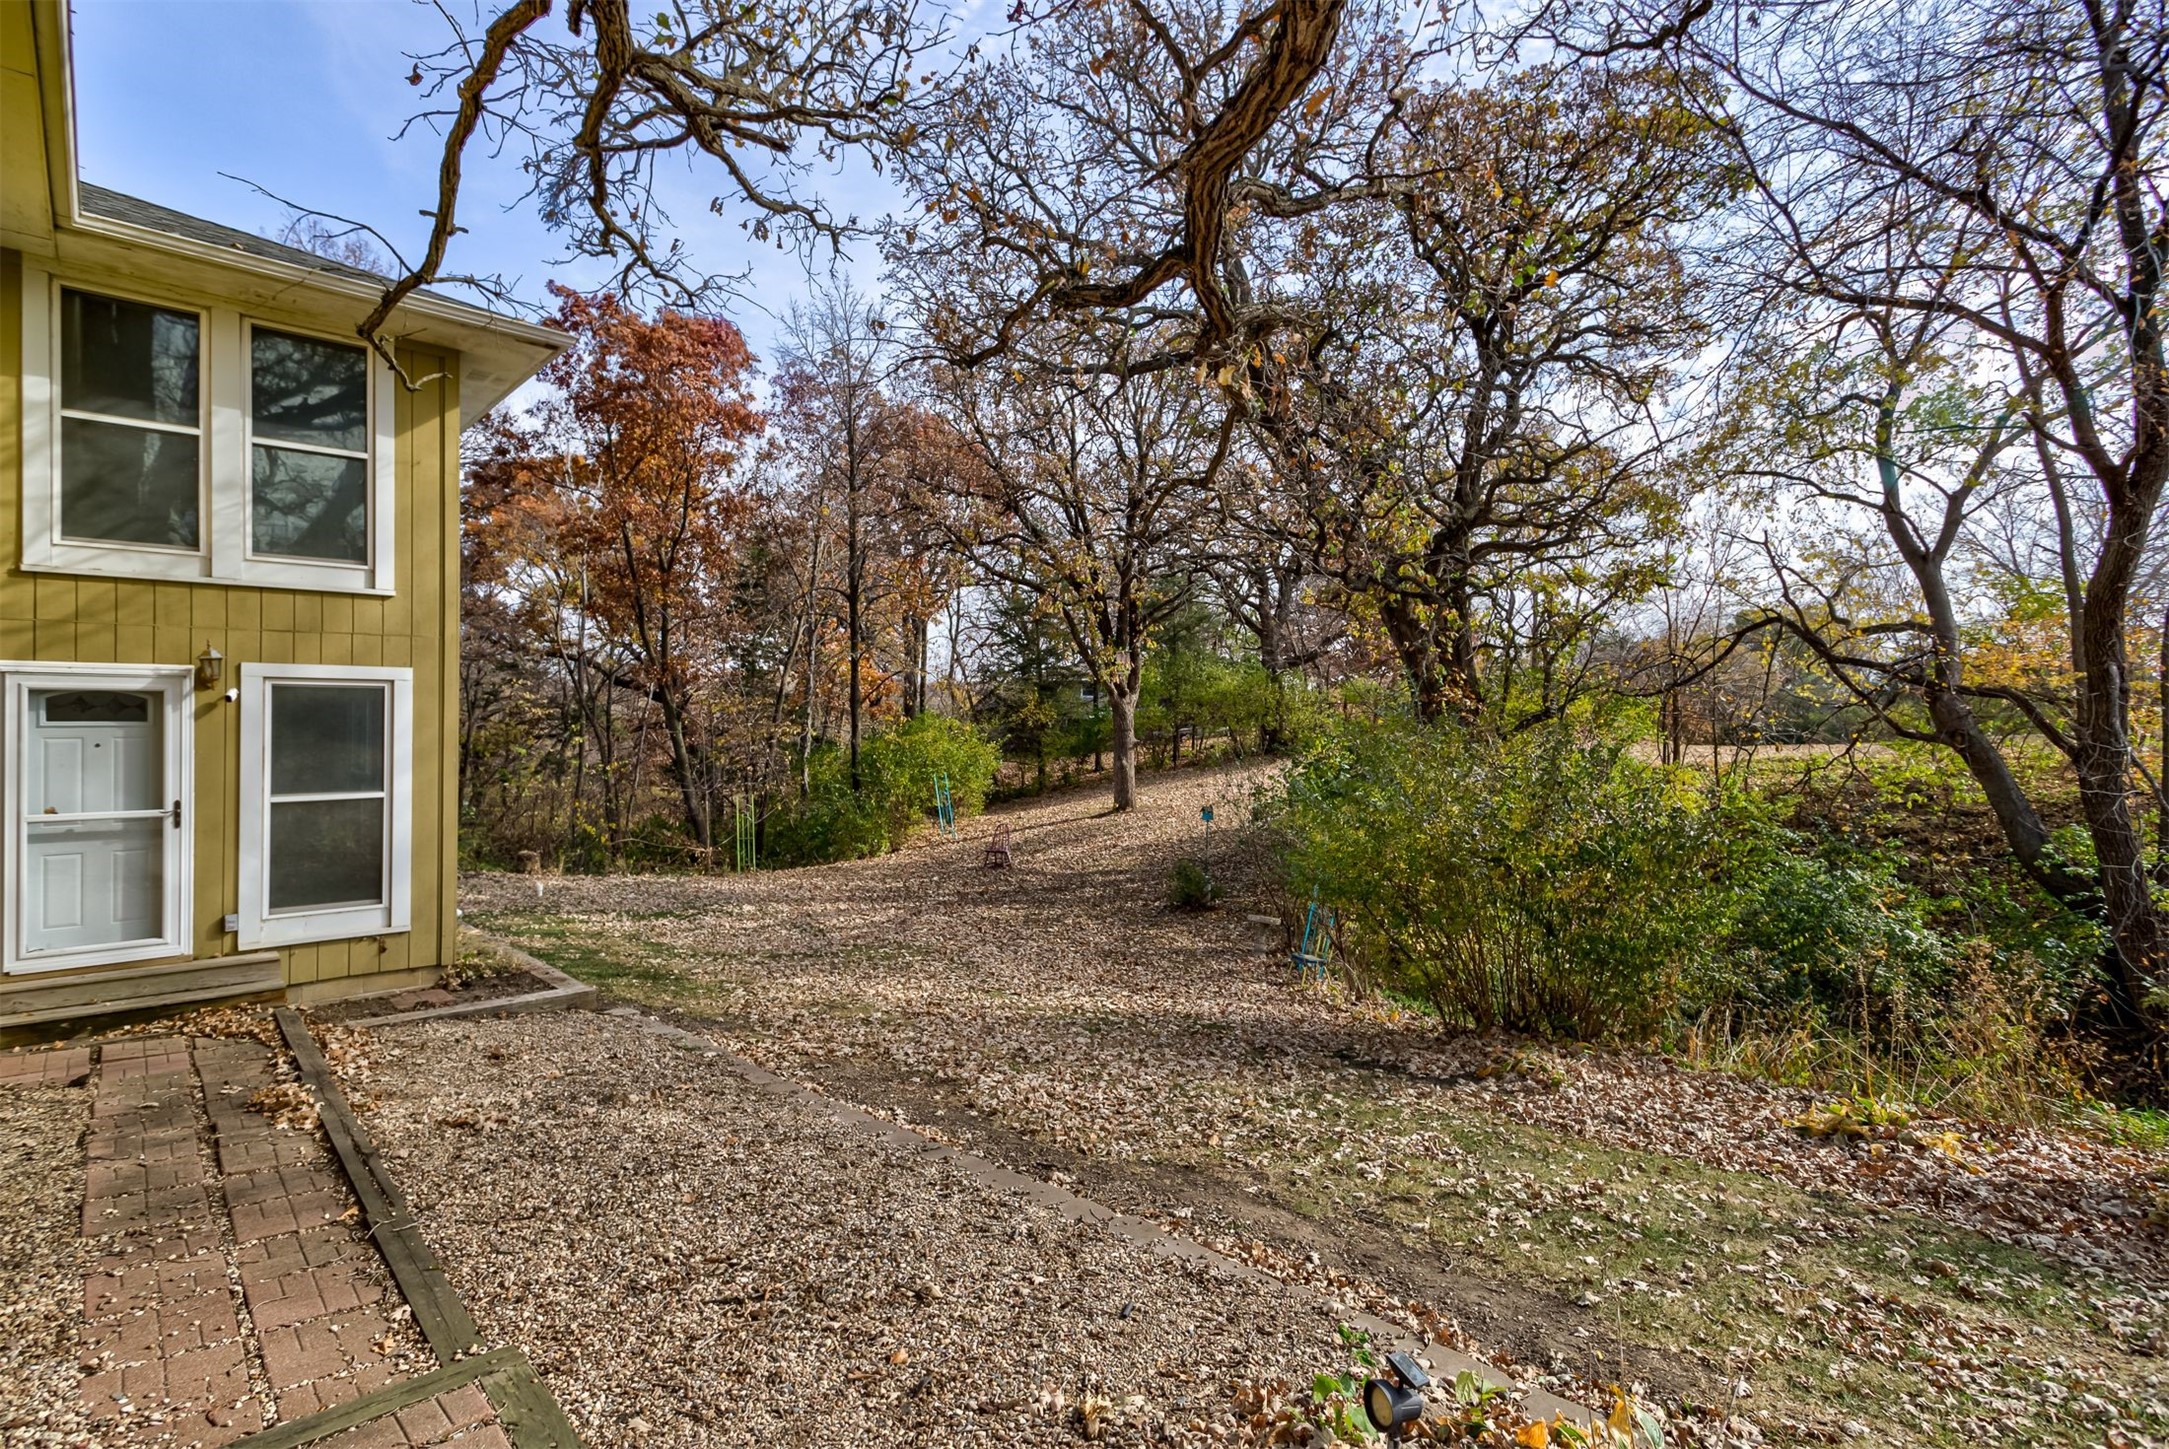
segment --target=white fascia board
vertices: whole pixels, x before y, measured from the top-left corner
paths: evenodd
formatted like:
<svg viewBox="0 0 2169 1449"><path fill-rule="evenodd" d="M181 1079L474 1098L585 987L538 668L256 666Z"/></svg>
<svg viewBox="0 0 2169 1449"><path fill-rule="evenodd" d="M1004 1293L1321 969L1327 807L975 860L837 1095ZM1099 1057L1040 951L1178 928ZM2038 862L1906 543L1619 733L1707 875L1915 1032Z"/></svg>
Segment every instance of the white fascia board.
<svg viewBox="0 0 2169 1449"><path fill-rule="evenodd" d="M199 285L244 300L272 301L289 308L308 305L296 297L297 288L313 295L313 310L342 316L350 329L379 299L382 289L368 282L100 216L82 213L60 232L59 249L63 258L80 251L83 261L110 266L125 263L119 253L151 253L180 264L175 273ZM409 296L393 314L392 325L399 340L455 351L462 356L461 422L471 422L510 393L570 344L570 338L556 329L448 299Z"/></svg>

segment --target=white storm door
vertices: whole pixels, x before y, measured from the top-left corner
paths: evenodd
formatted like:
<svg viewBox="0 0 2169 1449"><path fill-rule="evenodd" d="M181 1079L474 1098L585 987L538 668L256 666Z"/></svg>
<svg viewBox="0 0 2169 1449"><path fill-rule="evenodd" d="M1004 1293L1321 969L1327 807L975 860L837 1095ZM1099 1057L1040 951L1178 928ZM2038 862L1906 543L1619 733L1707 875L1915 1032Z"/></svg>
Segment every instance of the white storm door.
<svg viewBox="0 0 2169 1449"><path fill-rule="evenodd" d="M95 965L181 954L187 949L188 801L188 677L183 673L118 670L21 673L7 675L9 859L8 880L13 927L6 942L6 970L17 972Z"/></svg>

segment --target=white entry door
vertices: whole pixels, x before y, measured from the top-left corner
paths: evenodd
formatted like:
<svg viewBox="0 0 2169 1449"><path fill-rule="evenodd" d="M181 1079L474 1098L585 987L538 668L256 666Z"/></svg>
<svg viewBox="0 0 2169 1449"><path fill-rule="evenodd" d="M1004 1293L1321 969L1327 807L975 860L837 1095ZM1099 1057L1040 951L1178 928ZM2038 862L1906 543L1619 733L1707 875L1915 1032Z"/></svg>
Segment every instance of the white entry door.
<svg viewBox="0 0 2169 1449"><path fill-rule="evenodd" d="M185 949L188 804L185 787L188 725L186 676L116 672L20 673L7 676L11 834L8 869L14 930L8 933L7 969L22 971L100 964L182 953Z"/></svg>

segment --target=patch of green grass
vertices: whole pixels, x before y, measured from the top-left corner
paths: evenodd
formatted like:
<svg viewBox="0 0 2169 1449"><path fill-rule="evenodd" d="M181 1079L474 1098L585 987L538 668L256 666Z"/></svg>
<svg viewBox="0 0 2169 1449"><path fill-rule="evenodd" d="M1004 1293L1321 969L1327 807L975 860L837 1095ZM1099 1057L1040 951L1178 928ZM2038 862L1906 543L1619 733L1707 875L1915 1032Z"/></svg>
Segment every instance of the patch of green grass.
<svg viewBox="0 0 2169 1449"><path fill-rule="evenodd" d="M2116 1144L2141 1149L2158 1150L2169 1146L2169 1112L2146 1108L2121 1108L2107 1102L2089 1102L2081 1110L2077 1126Z"/></svg>
<svg viewBox="0 0 2169 1449"><path fill-rule="evenodd" d="M1855 1419L1878 1429L1878 1442L1979 1443L1962 1419L1997 1422L1999 1443L2099 1445L2102 1425L2055 1413L2042 1392L2043 1364L2060 1359L2072 1395L2094 1394L2152 1422L2151 1362L2123 1348L2154 1325L2126 1320L2113 1325L2098 1304L2116 1289L2053 1258L1906 1213L1886 1213L1801 1192L1770 1179L1573 1138L1514 1122L1406 1110L1347 1092L1311 1096L1323 1132L1274 1174L1276 1199L1304 1215L1361 1215L1484 1275L1543 1287L1586 1310L1590 1362L1572 1365L1601 1379L1609 1375L1597 1356L1612 1336L1675 1356L1714 1381L1751 1383L1750 1411L1767 1427L1778 1416L1835 1426ZM1446 1150L1395 1152L1393 1143L1421 1133ZM1946 1365L1960 1356L1993 1366L1954 1374ZM1374 1180L1363 1163L1385 1165Z"/></svg>
<svg viewBox="0 0 2169 1449"><path fill-rule="evenodd" d="M559 918L523 917L489 919L483 927L502 934L514 944L581 981L616 995L651 1005L682 1006L698 1002L706 993L701 981L681 969L679 954L650 942L619 940L591 927Z"/></svg>

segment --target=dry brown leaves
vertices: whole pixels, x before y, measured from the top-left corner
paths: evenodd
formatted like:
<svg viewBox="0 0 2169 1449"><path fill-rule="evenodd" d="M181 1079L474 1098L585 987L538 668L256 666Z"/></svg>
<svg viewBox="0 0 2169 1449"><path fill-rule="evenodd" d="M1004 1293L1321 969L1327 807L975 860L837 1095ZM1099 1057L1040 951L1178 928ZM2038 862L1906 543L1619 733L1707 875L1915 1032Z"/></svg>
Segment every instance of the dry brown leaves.
<svg viewBox="0 0 2169 1449"><path fill-rule="evenodd" d="M1428 1018L1291 984L1274 934L1244 921L1242 846L1199 825L1200 805L1232 823L1259 772L1233 770L1154 778L1139 812L1110 818L1098 796L1068 795L1004 814L1016 841L1011 871L981 870L975 820L957 844L924 843L885 859L754 877L547 879L480 876L464 886L470 917L493 919L547 954L556 930L649 971L668 966L692 987L686 1004L726 1026L730 1045L776 1071L829 1085L943 1142L978 1130L953 1118L925 1128L913 1092L963 1104L987 1124L1115 1166L1177 1164L1249 1179L1380 1184L1391 1163L1414 1164L1432 1191L1477 1191L1606 1223L1603 1190L1553 1175L1500 1179L1462 1134L1432 1124L1516 1122L1572 1142L1671 1156L1969 1230L2121 1280L2097 1311L2141 1344L2161 1313L2153 1285L2169 1285L2169 1236L2149 1225L2169 1160L2067 1132L1917 1119L1901 1134L1811 1139L1792 1127L1819 1099L1761 1081L1682 1069L1656 1056L1442 1035ZM1963 1345L1874 1301L1812 1306L1804 1307L1824 1329L1935 1383L1971 1383L1983 1402L2039 1407L2007 1396L2015 1376L2087 1382L2087 1372L2031 1367L2024 1352ZM1459 1341L1440 1313L1323 1264L1178 1220L1179 1230L1349 1305ZM1230 909L1192 917L1162 908L1164 870L1177 854L1202 856L1238 893ZM1594 1285L1591 1295L1676 1294L1680 1288L1625 1280ZM1485 1230L1495 1248L1511 1251L1517 1226L1510 1213ZM1356 1141L1350 1125L1373 1118L1383 1135ZM1773 1293L1796 1294L1761 1265Z"/></svg>
<svg viewBox="0 0 2169 1449"><path fill-rule="evenodd" d="M264 1115L281 1129L313 1134L319 1125L319 1108L313 1092L305 1085L297 1081L272 1084L260 1089L251 1095L246 1104L249 1109Z"/></svg>

